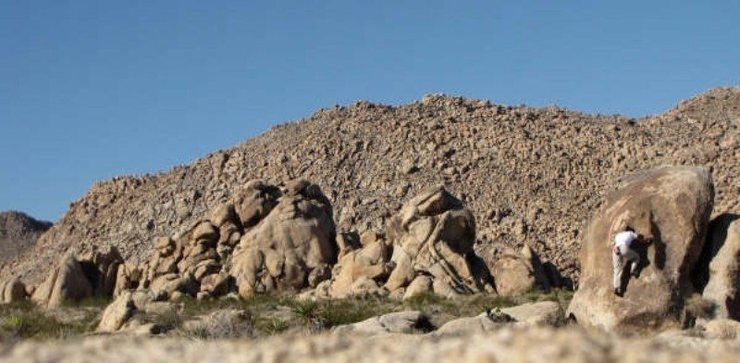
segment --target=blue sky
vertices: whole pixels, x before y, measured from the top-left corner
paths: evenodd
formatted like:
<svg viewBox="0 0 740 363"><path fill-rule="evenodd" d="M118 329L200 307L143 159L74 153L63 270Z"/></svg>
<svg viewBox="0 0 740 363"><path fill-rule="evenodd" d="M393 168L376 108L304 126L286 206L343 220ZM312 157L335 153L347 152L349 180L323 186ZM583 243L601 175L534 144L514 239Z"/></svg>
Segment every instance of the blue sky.
<svg viewBox="0 0 740 363"><path fill-rule="evenodd" d="M507 104L560 105L580 111L637 116L662 112L682 100L713 87L740 84L740 1L727 1L269 1L0 1L0 210L17 209L48 220L57 220L94 182L119 175L162 171L254 136L276 124L307 116L320 108L362 100L394 104L408 103L435 91Z"/></svg>

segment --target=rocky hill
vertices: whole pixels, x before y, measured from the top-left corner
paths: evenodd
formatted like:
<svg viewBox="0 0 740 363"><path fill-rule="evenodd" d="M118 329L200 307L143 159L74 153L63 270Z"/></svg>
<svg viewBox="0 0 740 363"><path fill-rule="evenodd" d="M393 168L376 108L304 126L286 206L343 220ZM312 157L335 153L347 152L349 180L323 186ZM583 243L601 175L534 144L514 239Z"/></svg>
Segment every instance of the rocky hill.
<svg viewBox="0 0 740 363"><path fill-rule="evenodd" d="M0 212L0 263L10 261L18 256L18 255L34 246L38 238L52 226L52 223L44 221L37 220L21 212L13 211L8 211L4 212Z"/></svg>
<svg viewBox="0 0 740 363"><path fill-rule="evenodd" d="M154 175L123 177L95 184L85 196L72 204L64 217L38 240L36 246L14 261L5 263L0 276L17 275L36 283L47 270L36 267L49 265L70 248L79 249L86 245L116 245L125 259L138 263L149 257L154 236L168 236L184 229L231 196L238 187L257 177L272 182L301 177L317 183L332 202L334 219L339 231L383 231L389 217L408 199L432 185L443 184L462 199L473 212L477 226L476 251L489 265L504 246L519 247L527 243L545 260L557 266L565 276L577 279L579 269L577 257L584 226L592 212L602 203L604 192L625 174L666 164L707 166L713 175L716 191L714 214L740 210L738 179L740 172L740 87L715 89L686 101L660 115L638 119L617 116L589 115L555 107L539 108L499 106L489 102L444 96L427 96L418 102L396 107L360 102L352 106L324 109L305 119L276 127L235 147L210 154L194 163Z"/></svg>

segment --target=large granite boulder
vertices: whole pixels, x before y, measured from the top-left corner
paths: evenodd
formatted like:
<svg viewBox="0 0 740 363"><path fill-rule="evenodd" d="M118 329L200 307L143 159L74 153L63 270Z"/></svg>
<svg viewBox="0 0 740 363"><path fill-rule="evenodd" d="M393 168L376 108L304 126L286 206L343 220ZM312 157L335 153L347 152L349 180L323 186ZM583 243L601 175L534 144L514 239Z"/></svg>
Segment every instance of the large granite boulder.
<svg viewBox="0 0 740 363"><path fill-rule="evenodd" d="M486 270L481 270L476 262L480 258L472 251L475 240L475 221L471 212L463 206L462 202L450 194L445 188L440 186L432 188L407 202L399 212L390 219L387 228L387 236L393 247L392 262L396 265L384 285L391 292L405 288L420 275L426 275L432 278L432 288L435 293L446 296L470 293L492 288L490 284L490 273Z"/></svg>
<svg viewBox="0 0 740 363"><path fill-rule="evenodd" d="M257 293L288 289L302 289L309 286L309 277L315 269L326 270L327 266L335 263L337 258L336 233L333 221L331 204L318 186L302 179L286 183L274 207L266 211L272 203L267 201L274 194L261 192L257 193L258 197L267 200L254 208L255 203L241 203L250 206L237 208L238 213L249 212L248 219L240 215L242 223L254 225L246 229L232 257L230 274L234 276L241 297L247 297ZM318 284L320 279L312 279L314 284ZM265 216L255 223L254 218Z"/></svg>
<svg viewBox="0 0 740 363"><path fill-rule="evenodd" d="M44 281L39 285L32 296L32 300L40 305L51 308L61 306L64 302L71 301L78 301L93 295L93 287L85 274L82 266L78 260L72 255L68 255L61 260L58 266L54 268Z"/></svg>
<svg viewBox="0 0 740 363"><path fill-rule="evenodd" d="M710 225L708 239L708 253L711 258L708 268L708 281L703 291L703 297L716 305L715 313L716 317L740 320L740 216L733 214L724 214L714 219Z"/></svg>
<svg viewBox="0 0 740 363"><path fill-rule="evenodd" d="M684 302L695 290L691 280L691 272L702 251L709 217L713 207L713 184L711 176L706 169L695 167L663 167L631 175L624 179L617 189L608 195L604 204L594 216L585 234L580 257L581 271L580 283L567 312L581 324L621 331L670 328L680 325ZM616 233L622 230L629 225L644 238L632 246L641 258L641 274L627 282L625 295L621 298L613 293L611 251L612 241Z"/></svg>

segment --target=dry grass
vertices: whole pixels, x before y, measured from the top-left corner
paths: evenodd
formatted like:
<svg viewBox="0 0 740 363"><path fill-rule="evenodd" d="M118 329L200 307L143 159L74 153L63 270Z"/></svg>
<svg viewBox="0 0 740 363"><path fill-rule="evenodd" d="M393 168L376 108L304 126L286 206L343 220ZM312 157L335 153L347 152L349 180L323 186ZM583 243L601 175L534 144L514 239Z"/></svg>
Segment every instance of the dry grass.
<svg viewBox="0 0 740 363"><path fill-rule="evenodd" d="M73 319L60 319L50 312L41 309L29 302L5 304L0 305L0 342L11 342L23 339L60 339L79 335L94 330L97 317L97 311L82 311Z"/></svg>
<svg viewBox="0 0 740 363"><path fill-rule="evenodd" d="M438 326L458 317L474 316L488 310L493 310L528 302L547 300L556 301L566 307L573 293L556 289L546 293L537 290L517 297L503 297L491 294L483 294L451 299L430 293L422 294L405 301L375 296L355 297L343 299L308 301L297 300L292 295L257 295L248 299L225 298L201 301L187 298L176 303L176 308L155 314L138 313L134 318L142 322L156 324L159 330L170 334L190 337L196 339L253 338L263 337L290 331L313 333L324 331L337 326L363 321L371 317L398 311L417 310L429 317L431 325ZM75 304L69 304L58 311L45 311L29 303L0 305L0 340L5 341L30 338L55 339L82 334L93 331L99 318L100 313L108 301L104 299L91 299Z"/></svg>

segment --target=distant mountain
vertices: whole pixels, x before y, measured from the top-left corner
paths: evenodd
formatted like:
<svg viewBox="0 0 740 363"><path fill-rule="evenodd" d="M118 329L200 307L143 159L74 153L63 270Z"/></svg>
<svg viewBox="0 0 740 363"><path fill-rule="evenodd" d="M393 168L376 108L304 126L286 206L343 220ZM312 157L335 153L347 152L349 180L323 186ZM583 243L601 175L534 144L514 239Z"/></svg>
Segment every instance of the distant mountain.
<svg viewBox="0 0 740 363"><path fill-rule="evenodd" d="M34 246L38 238L52 226L51 222L37 220L29 216L22 212L14 211L0 212L0 263L15 259L18 255Z"/></svg>
<svg viewBox="0 0 740 363"><path fill-rule="evenodd" d="M121 177L95 184L87 194L72 204L66 215L14 264L6 264L2 274L19 274L35 282L55 259L69 249L96 244L115 244L126 258L137 264L149 255L153 236L171 236L229 197L241 185L256 177L275 182L301 177L319 184L333 204L335 221L340 231L373 229L382 233L387 218L407 199L433 184L445 184L450 191L461 197L475 214L477 229L477 251L489 264L504 246L530 245L542 258L556 265L566 276L577 278L579 268L577 258L585 224L608 190L625 174L666 164L707 166L712 172L716 191L714 214L739 210L740 150L740 87L715 89L688 100L663 114L639 119L615 115L589 115L556 107L534 108L497 105L486 101L434 95L410 104L396 107L360 102L351 106L326 108L303 120L278 126L235 147L213 153L189 165L176 167L167 172L139 177Z"/></svg>

